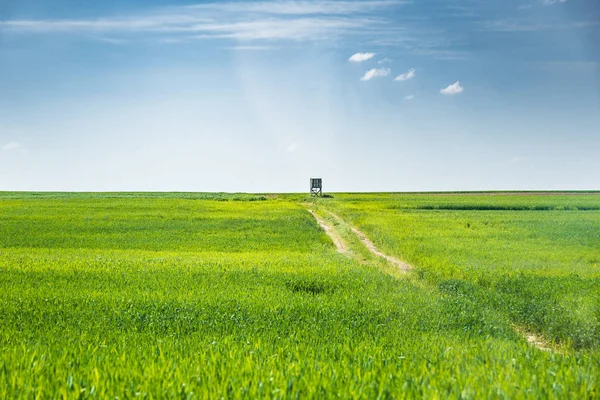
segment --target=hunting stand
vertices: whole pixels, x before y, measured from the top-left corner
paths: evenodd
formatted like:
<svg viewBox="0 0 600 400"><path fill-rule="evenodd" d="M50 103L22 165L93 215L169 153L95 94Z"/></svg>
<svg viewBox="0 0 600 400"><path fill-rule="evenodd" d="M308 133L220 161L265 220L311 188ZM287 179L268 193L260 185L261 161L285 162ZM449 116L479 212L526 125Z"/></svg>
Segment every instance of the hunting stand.
<svg viewBox="0 0 600 400"><path fill-rule="evenodd" d="M322 192L322 179L320 178L310 178L310 195L311 197L316 196L322 197L323 193Z"/></svg>

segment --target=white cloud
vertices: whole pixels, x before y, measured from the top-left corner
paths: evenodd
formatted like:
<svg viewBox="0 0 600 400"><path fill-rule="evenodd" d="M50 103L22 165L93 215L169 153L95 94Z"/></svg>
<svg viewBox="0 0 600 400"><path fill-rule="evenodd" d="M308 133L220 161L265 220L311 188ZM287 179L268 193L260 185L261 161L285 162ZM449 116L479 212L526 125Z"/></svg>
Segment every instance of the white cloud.
<svg viewBox="0 0 600 400"><path fill-rule="evenodd" d="M286 147L286 152L291 153L296 151L299 150L300 146L299 145L295 143L291 143L290 145Z"/></svg>
<svg viewBox="0 0 600 400"><path fill-rule="evenodd" d="M392 60L386 57L384 57L384 58L378 61L377 63L379 64L383 64L391 62Z"/></svg>
<svg viewBox="0 0 600 400"><path fill-rule="evenodd" d="M411 69L405 73L399 75L393 80L398 81L404 81L409 80L415 77L416 75L416 71L415 69Z"/></svg>
<svg viewBox="0 0 600 400"><path fill-rule="evenodd" d="M559 3L564 3L568 0L542 0L542 3L545 5L551 5Z"/></svg>
<svg viewBox="0 0 600 400"><path fill-rule="evenodd" d="M459 81L456 81L456 82L440 90L440 93L446 95L455 95L461 93L465 89L461 86Z"/></svg>
<svg viewBox="0 0 600 400"><path fill-rule="evenodd" d="M415 95L411 94L412 95L408 95L403 98L404 101L409 101L414 99L415 97Z"/></svg>
<svg viewBox="0 0 600 400"><path fill-rule="evenodd" d="M16 142L10 142L2 146L2 149L8 151L20 149L22 147L21 144L20 144Z"/></svg>
<svg viewBox="0 0 600 400"><path fill-rule="evenodd" d="M375 53L355 53L348 59L350 62L354 62L356 63L366 61L374 57Z"/></svg>
<svg viewBox="0 0 600 400"><path fill-rule="evenodd" d="M367 81L372 79L376 77L383 77L388 76L391 71L389 68L382 68L378 69L374 68L369 70L368 70L361 79L363 81Z"/></svg>

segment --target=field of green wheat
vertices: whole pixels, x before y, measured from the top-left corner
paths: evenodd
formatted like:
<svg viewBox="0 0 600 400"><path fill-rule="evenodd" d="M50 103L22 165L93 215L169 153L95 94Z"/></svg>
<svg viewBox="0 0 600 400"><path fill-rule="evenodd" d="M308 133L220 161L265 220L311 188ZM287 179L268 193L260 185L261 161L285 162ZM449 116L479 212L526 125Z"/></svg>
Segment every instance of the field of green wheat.
<svg viewBox="0 0 600 400"><path fill-rule="evenodd" d="M302 195L199 194L189 193L0 193L0 398L384 398L600 398L600 194L333 194L333 198L310 199ZM347 228L336 223L331 212L364 232L381 250L413 265L413 271L402 273L366 251ZM350 247L349 253L339 254L308 208L332 222ZM528 333L542 340L544 349L527 341Z"/></svg>

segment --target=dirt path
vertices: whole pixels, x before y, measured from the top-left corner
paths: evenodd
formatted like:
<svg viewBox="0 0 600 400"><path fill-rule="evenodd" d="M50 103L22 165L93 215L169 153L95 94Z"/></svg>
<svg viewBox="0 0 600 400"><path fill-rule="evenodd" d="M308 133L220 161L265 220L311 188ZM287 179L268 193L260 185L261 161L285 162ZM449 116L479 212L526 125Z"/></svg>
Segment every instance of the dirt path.
<svg viewBox="0 0 600 400"><path fill-rule="evenodd" d="M365 234L342 219L337 215L329 211L326 211L343 226L347 225L350 229L373 255L382 258L402 271L406 272L414 268L410 265L380 251L374 244ZM313 216L321 227L333 241L339 253L347 253L348 249L347 245L333 226L321 218L312 210L308 210ZM523 337L531 346L543 351L551 352L555 351L548 342L541 337L517 326L513 326L513 329Z"/></svg>
<svg viewBox="0 0 600 400"><path fill-rule="evenodd" d="M329 211L327 212L342 224L348 225L351 230L360 240L371 253L376 256L383 258L391 264L395 266L401 270L405 272L411 270L412 266L392 256L386 254L380 251L370 239L361 231L355 227L347 223L337 215Z"/></svg>
<svg viewBox="0 0 600 400"><path fill-rule="evenodd" d="M411 265L380 251L374 244L365 234L342 219L337 215L329 211L326 211L343 226L347 225L350 229L373 255L382 258L402 271L406 272L414 268ZM347 245L333 226L321 218L312 210L308 210L313 216L321 227L333 241L339 253L347 253L348 249ZM523 337L531 346L543 351L551 352L555 351L548 342L539 336L527 331L521 327L513 326L513 329Z"/></svg>
<svg viewBox="0 0 600 400"><path fill-rule="evenodd" d="M368 237L362 232L346 222L334 213L326 211L342 225L347 225L350 229L373 255L384 259L391 264L405 272L412 269L412 266L380 251ZM309 210L318 223L330 237L336 246L339 253L346 253L348 249L346 244L334 227L318 216L313 210Z"/></svg>
<svg viewBox="0 0 600 400"><path fill-rule="evenodd" d="M366 235L356 228L351 226L351 230L358 236L361 241L367 248L371 253L379 257L383 258L393 265L404 271L412 270L412 266L392 256L386 254L380 251L369 238L366 237Z"/></svg>
<svg viewBox="0 0 600 400"><path fill-rule="evenodd" d="M331 238L334 243L336 247L338 252L343 253L347 253L348 249L346 244L341 237L335 230L335 229L324 220L319 217L313 210L308 210L313 216L316 220L319 225L327 234Z"/></svg>

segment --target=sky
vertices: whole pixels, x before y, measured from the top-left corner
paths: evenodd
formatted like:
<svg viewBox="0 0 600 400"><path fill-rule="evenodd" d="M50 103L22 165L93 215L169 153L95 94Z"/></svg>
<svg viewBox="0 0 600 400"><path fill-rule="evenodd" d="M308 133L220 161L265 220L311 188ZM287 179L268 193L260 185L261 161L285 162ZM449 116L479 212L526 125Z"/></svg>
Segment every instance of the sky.
<svg viewBox="0 0 600 400"><path fill-rule="evenodd" d="M294 1L104 0L0 0L0 190L47 191L169 191L308 192L309 177L323 177L324 191L577 190L600 190L600 2L596 0L302 0Z"/></svg>

